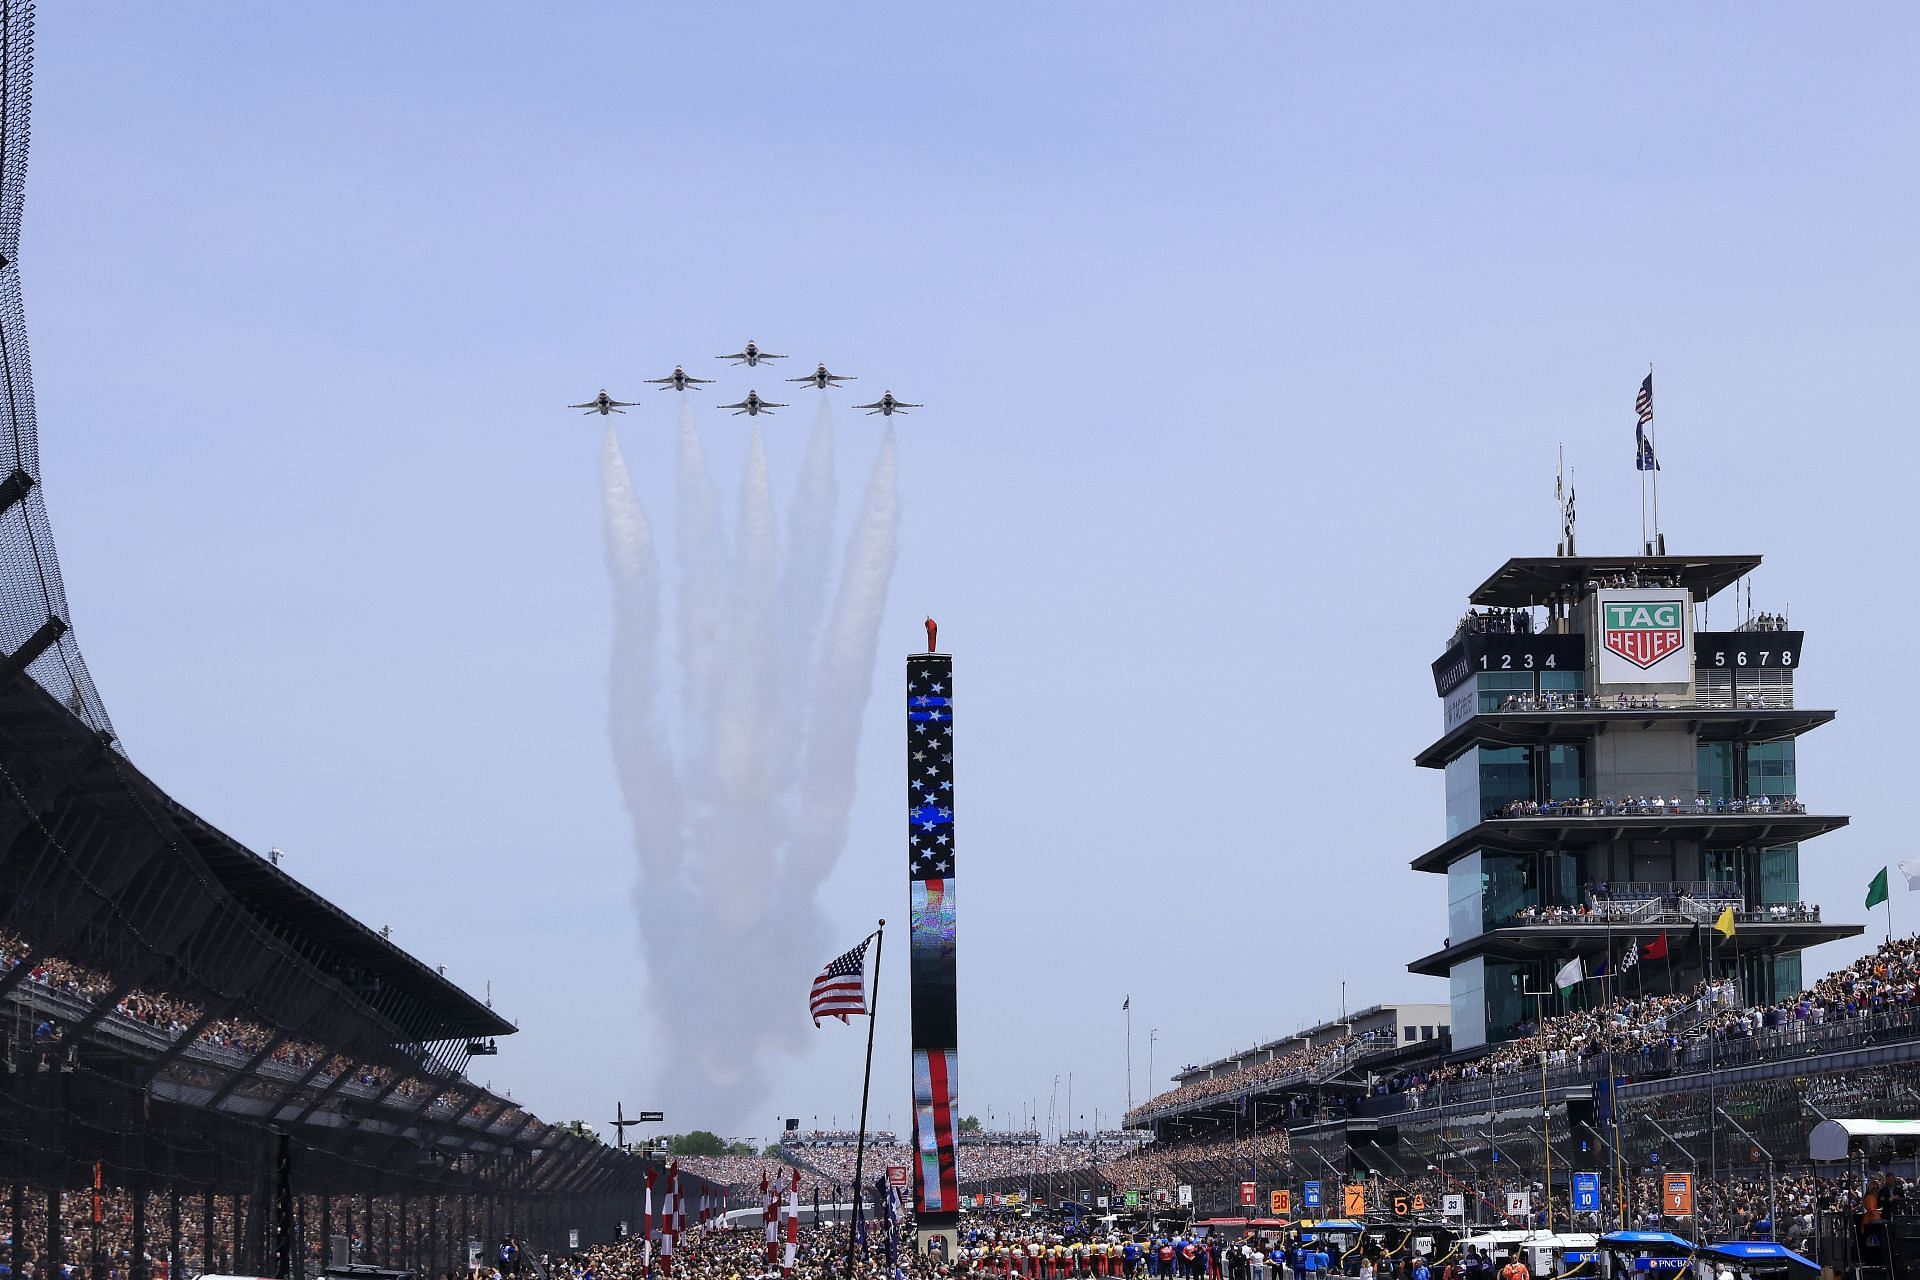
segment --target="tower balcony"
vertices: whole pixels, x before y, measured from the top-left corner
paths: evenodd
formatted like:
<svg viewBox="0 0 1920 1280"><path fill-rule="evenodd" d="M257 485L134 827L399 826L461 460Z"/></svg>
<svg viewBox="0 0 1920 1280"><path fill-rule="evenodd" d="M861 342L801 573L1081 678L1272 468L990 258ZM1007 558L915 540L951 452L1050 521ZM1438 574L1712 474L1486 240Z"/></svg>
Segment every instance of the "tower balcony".
<svg viewBox="0 0 1920 1280"><path fill-rule="evenodd" d="M1720 845L1768 847L1802 842L1848 825L1847 816L1811 814L1799 802L1775 797L1758 797L1739 801L1632 799L1575 799L1547 805L1511 805L1412 860L1413 870L1440 873L1459 857L1479 847L1518 852L1589 847L1627 840L1668 840Z"/></svg>

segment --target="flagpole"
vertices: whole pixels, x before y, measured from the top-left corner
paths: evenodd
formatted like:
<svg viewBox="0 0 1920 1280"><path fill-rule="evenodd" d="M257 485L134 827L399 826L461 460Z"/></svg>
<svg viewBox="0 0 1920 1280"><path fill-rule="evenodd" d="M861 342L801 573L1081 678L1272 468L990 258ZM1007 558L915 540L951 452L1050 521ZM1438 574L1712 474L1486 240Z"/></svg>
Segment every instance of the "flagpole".
<svg viewBox="0 0 1920 1280"><path fill-rule="evenodd" d="M1659 468L1657 442L1652 422L1649 422L1647 433L1648 445L1655 461L1651 479L1653 515L1653 554L1663 554L1663 549L1660 545L1658 489ZM1653 364L1649 362L1649 380L1653 371Z"/></svg>
<svg viewBox="0 0 1920 1280"><path fill-rule="evenodd" d="M881 962L884 945L884 919L879 919L879 928L871 935L875 940L874 976L872 992L868 1004L869 1029L859 1126L857 1137L853 1195L853 1213L850 1227L847 1259L849 1277L853 1274L855 1262L855 1247L861 1216L863 1189L862 1182L864 1150L867 1125L875 1026L877 1019L877 996L881 972Z"/></svg>
<svg viewBox="0 0 1920 1280"><path fill-rule="evenodd" d="M1131 1089L1131 1026L1130 993L1123 1003L1123 1010L1126 1015L1126 1070L1127 1110L1130 1115L1133 1108L1133 1097ZM1122 1128L1125 1129L1125 1120L1123 1119Z"/></svg>

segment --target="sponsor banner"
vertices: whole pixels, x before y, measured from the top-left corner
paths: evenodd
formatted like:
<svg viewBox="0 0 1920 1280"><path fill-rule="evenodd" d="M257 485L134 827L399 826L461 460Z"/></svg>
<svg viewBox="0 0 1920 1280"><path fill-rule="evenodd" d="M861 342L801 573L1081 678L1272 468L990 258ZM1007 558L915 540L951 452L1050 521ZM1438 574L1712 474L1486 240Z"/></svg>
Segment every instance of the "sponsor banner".
<svg viewBox="0 0 1920 1280"><path fill-rule="evenodd" d="M1666 1173L1661 1176L1663 1213L1669 1217L1691 1217L1694 1211L1693 1194L1693 1178L1691 1174Z"/></svg>
<svg viewBox="0 0 1920 1280"><path fill-rule="evenodd" d="M1290 1217L1292 1212L1290 1189L1275 1189L1270 1191L1270 1215L1276 1217Z"/></svg>
<svg viewBox="0 0 1920 1280"><path fill-rule="evenodd" d="M1594 593L1594 628L1596 637L1597 683L1602 686L1646 684L1682 684L1691 682L1693 666L1690 593L1680 588L1605 589Z"/></svg>
<svg viewBox="0 0 1920 1280"><path fill-rule="evenodd" d="M887 1180L890 1186L898 1188L903 1188L909 1185L909 1169L905 1166L889 1165L886 1170Z"/></svg>
<svg viewBox="0 0 1920 1280"><path fill-rule="evenodd" d="M1190 1206L1193 1202L1193 1187L1188 1184L1180 1184L1177 1189L1177 1203L1183 1206Z"/></svg>
<svg viewBox="0 0 1920 1280"><path fill-rule="evenodd" d="M1303 1183L1303 1202L1305 1209L1316 1210L1322 1208L1322 1184L1318 1181L1310 1180Z"/></svg>
<svg viewBox="0 0 1920 1280"><path fill-rule="evenodd" d="M1343 1212L1346 1217L1358 1219L1366 1215L1366 1184L1344 1184L1343 1189Z"/></svg>
<svg viewBox="0 0 1920 1280"><path fill-rule="evenodd" d="M1443 1199L1443 1215L1449 1217L1464 1217L1466 1213L1466 1196L1462 1193L1451 1193L1445 1195Z"/></svg>
<svg viewBox="0 0 1920 1280"><path fill-rule="evenodd" d="M1506 1194L1506 1216L1526 1218L1531 1212L1531 1190L1509 1190Z"/></svg>
<svg viewBox="0 0 1920 1280"><path fill-rule="evenodd" d="M1572 1207L1575 1212L1588 1212L1597 1213L1601 1211L1600 1178L1598 1172L1575 1172L1572 1177Z"/></svg>
<svg viewBox="0 0 1920 1280"><path fill-rule="evenodd" d="M1239 1202L1241 1206L1251 1208L1257 1206L1257 1185L1253 1182L1241 1182L1240 1187L1240 1193Z"/></svg>

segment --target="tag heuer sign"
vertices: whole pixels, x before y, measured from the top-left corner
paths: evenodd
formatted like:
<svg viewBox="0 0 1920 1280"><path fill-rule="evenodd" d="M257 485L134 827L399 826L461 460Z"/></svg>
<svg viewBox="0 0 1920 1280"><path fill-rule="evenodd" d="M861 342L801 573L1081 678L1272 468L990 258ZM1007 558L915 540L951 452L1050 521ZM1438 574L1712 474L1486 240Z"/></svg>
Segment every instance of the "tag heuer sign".
<svg viewBox="0 0 1920 1280"><path fill-rule="evenodd" d="M1607 649L1645 671L1684 646L1687 603L1684 597L1653 600L1611 600L1602 602L1602 643Z"/></svg>
<svg viewBox="0 0 1920 1280"><path fill-rule="evenodd" d="M1683 685L1692 681L1694 674L1691 594L1680 588L1611 588L1595 592L1590 626L1598 633L1592 649L1597 687L1603 698L1609 686Z"/></svg>

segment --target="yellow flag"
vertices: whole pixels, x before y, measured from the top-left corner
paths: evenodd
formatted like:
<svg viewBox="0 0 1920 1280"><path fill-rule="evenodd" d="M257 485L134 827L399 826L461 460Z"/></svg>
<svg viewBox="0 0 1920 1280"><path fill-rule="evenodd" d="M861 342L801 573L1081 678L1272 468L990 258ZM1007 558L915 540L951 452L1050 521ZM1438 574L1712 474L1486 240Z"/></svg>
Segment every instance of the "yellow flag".
<svg viewBox="0 0 1920 1280"><path fill-rule="evenodd" d="M1731 906L1726 906L1716 920L1713 928L1724 938L1730 939L1734 936L1735 930L1734 912Z"/></svg>

